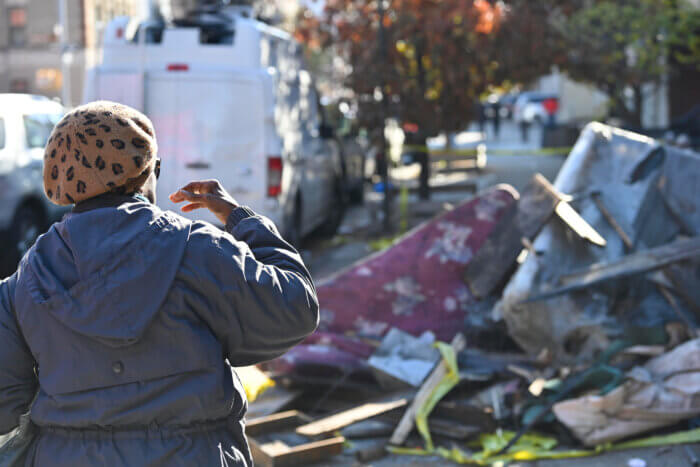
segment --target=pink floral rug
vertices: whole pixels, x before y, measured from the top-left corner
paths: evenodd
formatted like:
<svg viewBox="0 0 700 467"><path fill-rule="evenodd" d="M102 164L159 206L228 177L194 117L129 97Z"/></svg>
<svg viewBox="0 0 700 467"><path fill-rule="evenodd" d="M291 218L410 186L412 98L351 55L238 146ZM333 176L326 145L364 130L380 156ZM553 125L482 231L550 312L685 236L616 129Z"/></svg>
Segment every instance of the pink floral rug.
<svg viewBox="0 0 700 467"><path fill-rule="evenodd" d="M324 375L325 370L340 370L344 373L367 370L366 360L390 328L395 327L417 336L429 329L439 340L448 341L459 331L463 329L465 317L476 303L462 277L465 267L484 242L504 212L514 201L514 190L503 187L494 187L448 212L419 226L401 238L389 248L362 260L317 285L320 304L321 321L317 332L283 356L266 364L265 368L274 375L295 373Z"/></svg>

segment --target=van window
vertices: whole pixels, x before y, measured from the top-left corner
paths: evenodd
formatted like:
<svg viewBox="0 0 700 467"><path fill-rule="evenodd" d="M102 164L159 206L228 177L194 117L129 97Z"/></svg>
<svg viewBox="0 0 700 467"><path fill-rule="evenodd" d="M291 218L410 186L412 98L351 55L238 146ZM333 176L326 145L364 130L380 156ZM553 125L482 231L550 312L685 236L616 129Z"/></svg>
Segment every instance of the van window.
<svg viewBox="0 0 700 467"><path fill-rule="evenodd" d="M56 123L60 120L61 116L60 114L33 114L24 116L24 122L27 147L30 148L43 148L45 145Z"/></svg>
<svg viewBox="0 0 700 467"><path fill-rule="evenodd" d="M5 130L4 119L0 118L0 149L4 149L5 145Z"/></svg>

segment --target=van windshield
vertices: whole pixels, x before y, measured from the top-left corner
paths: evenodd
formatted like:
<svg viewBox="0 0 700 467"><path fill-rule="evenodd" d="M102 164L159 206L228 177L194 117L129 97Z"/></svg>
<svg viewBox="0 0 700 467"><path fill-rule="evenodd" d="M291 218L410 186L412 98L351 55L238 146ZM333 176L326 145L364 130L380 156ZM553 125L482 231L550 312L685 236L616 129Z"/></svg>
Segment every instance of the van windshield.
<svg viewBox="0 0 700 467"><path fill-rule="evenodd" d="M43 148L45 145L56 123L61 119L62 115L60 114L33 114L24 116L24 123L27 146L29 148Z"/></svg>

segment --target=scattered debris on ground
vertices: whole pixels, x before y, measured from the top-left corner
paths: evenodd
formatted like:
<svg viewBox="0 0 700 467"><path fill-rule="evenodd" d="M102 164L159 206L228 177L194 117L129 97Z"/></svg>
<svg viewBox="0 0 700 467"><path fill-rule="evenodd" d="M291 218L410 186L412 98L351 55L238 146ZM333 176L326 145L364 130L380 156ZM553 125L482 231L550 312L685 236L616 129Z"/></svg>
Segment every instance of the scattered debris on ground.
<svg viewBox="0 0 700 467"><path fill-rule="evenodd" d="M509 186L495 186L449 208L394 240L390 246L317 283L322 320L318 331L284 356L261 367L274 384L255 375L247 429L256 461L261 465L304 465L323 460L331 465L346 465L340 459L352 455L361 464L408 455L475 465L544 459L575 459L645 448L666 449L675 444L700 443L700 236L700 154L659 144L654 140L593 122L583 132L553 183L538 174L520 194ZM624 461L631 466L654 465L654 461L631 455ZM698 463L698 454L686 445L687 463Z"/></svg>

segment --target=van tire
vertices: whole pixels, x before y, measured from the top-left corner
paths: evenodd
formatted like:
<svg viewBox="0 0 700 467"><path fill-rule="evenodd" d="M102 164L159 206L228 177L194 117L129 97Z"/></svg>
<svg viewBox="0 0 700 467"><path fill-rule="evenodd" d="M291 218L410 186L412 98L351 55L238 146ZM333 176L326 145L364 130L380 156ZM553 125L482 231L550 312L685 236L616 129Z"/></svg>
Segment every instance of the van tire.
<svg viewBox="0 0 700 467"><path fill-rule="evenodd" d="M354 188L350 190L349 197L351 203L355 205L362 205L364 202L364 179L363 181L358 182Z"/></svg>
<svg viewBox="0 0 700 467"><path fill-rule="evenodd" d="M300 197L297 194L295 201L293 210L285 227L285 240L298 250L301 246L302 234L301 228L302 220L302 210Z"/></svg>
<svg viewBox="0 0 700 467"><path fill-rule="evenodd" d="M327 218L319 229L319 233L323 236L331 237L335 235L343 220L347 203L342 184L339 180L334 184L333 203Z"/></svg>

